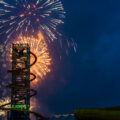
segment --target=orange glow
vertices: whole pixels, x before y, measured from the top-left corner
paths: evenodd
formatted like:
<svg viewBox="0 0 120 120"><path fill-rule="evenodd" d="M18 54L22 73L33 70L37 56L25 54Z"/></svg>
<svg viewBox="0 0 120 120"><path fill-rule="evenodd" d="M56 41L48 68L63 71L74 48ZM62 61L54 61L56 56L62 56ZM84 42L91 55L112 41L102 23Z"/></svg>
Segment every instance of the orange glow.
<svg viewBox="0 0 120 120"><path fill-rule="evenodd" d="M35 10L36 6L36 5L34 4L32 5Z"/></svg>
<svg viewBox="0 0 120 120"><path fill-rule="evenodd" d="M44 78L47 74L47 73L51 71L49 67L51 64L51 60L47 45L43 36L40 32L37 37L38 38L36 38L32 36L27 37L23 36L20 36L18 39L18 40L13 41L14 44L18 43L22 43L22 44L26 43L29 44L30 48L30 51L34 53L37 57L37 61L36 64L31 67L31 72L36 75L36 81L35 79L32 83L36 85L37 85L37 84L39 81L44 79ZM30 59L30 63L33 63L34 59L34 58L31 54Z"/></svg>
<svg viewBox="0 0 120 120"><path fill-rule="evenodd" d="M31 12L27 13L30 15L31 15Z"/></svg>
<svg viewBox="0 0 120 120"><path fill-rule="evenodd" d="M30 103L30 110L32 111L36 111L40 106L38 101L36 97L32 97L34 98L31 98Z"/></svg>

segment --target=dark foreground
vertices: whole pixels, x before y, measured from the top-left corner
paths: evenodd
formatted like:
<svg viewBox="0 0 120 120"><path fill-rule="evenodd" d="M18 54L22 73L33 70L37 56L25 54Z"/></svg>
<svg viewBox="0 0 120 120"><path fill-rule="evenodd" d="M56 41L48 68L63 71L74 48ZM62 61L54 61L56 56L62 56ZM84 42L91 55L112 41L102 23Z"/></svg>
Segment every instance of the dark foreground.
<svg viewBox="0 0 120 120"><path fill-rule="evenodd" d="M81 109L75 110L74 116L73 114L71 115L67 115L55 116L50 119L51 120L120 120L120 107L112 107L110 108L101 108L93 109L95 108L89 109Z"/></svg>
<svg viewBox="0 0 120 120"><path fill-rule="evenodd" d="M92 108L94 109L79 109L75 111L75 115L77 119L78 120L120 120L120 107L112 107L110 108L101 108L99 109L100 108L97 109Z"/></svg>

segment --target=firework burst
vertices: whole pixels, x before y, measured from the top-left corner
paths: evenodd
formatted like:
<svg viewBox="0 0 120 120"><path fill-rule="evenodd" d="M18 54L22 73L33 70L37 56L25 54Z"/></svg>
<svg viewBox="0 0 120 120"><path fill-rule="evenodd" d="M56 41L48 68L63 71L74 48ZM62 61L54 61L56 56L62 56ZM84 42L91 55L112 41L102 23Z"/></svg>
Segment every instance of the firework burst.
<svg viewBox="0 0 120 120"><path fill-rule="evenodd" d="M51 64L51 60L48 49L47 45L44 39L44 38L40 32L38 35L38 38L32 37L34 36L28 37L21 36L17 39L19 40L13 41L13 43L19 43L17 44L22 43L22 44L26 43L29 44L31 50L37 57L37 61L35 65L33 67L32 65L31 72L34 73L37 77L38 78L34 81L32 82L35 83L40 79L44 79L44 78L49 71L50 73L50 69L49 67ZM34 59L34 58L32 55L31 57L30 60L31 58L30 62L33 63Z"/></svg>
<svg viewBox="0 0 120 120"><path fill-rule="evenodd" d="M58 25L63 23L62 19L66 16L63 15L65 14L63 6L60 0L10 0L12 1L5 0L1 0L0 3L0 34L6 34L7 38L7 40L10 40L10 38L20 34L20 33L26 35L26 34L29 35L32 33L37 33L40 31L45 37L46 35L46 39L52 41L55 39L57 34L62 35L56 31L56 28Z"/></svg>
<svg viewBox="0 0 120 120"><path fill-rule="evenodd" d="M51 59L47 44L46 43L44 38L40 32L36 38L33 36L26 37L24 36L19 36L18 39L13 41L14 44L21 44L19 43L24 44L25 43L29 44L31 51L32 52L36 55L37 59L37 61L35 65L31 67L31 72L35 74L37 78L36 79L36 80L32 82L33 84L33 85L39 82L39 81L44 79L47 74L47 73L51 71L50 69L51 63ZM7 48L4 48L4 52L2 52L1 61L3 63L2 66L4 69L9 69L11 68L12 52L12 45L10 44L11 45L7 44L9 45L5 47ZM31 54L30 62L33 63L34 59L34 58ZM3 50L1 46L1 51Z"/></svg>
<svg viewBox="0 0 120 120"><path fill-rule="evenodd" d="M10 103L10 101L11 101L9 97L5 97L7 98L0 99L0 106L1 106L5 104ZM7 112L2 110L0 110L0 116L6 116ZM8 106L5 106L5 108L10 108L10 105L6 105Z"/></svg>

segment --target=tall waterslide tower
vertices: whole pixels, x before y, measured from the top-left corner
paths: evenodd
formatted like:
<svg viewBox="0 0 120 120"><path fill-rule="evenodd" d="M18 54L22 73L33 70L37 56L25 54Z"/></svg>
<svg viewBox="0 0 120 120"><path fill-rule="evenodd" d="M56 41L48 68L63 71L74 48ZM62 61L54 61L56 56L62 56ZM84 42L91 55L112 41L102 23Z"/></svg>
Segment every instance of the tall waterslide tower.
<svg viewBox="0 0 120 120"><path fill-rule="evenodd" d="M12 74L12 83L7 86L7 87L11 88L11 104L10 102L11 108L4 108L4 106L8 105L8 104L0 106L0 109L7 110L8 112L7 116L7 120L30 120L30 113L34 114L36 118L36 120L48 120L48 118L44 117L41 115L35 112L32 112L30 109L30 97L31 97L37 94L37 91L31 88L30 87L30 82L32 82L37 77L32 73L30 71L30 67L36 63L37 59L37 58L34 53L30 52L30 48L28 44L13 44L12 47L12 70L8 70L8 72ZM33 63L30 64L30 58L31 54L34 59Z"/></svg>
<svg viewBox="0 0 120 120"><path fill-rule="evenodd" d="M13 110L10 111L8 119L11 120L30 120L29 113L30 112L25 112L25 110L28 111L30 110L30 48L28 44L13 44L12 49L12 70L8 72L12 72L12 84L8 86L11 87L11 108L18 109L19 109L19 111Z"/></svg>

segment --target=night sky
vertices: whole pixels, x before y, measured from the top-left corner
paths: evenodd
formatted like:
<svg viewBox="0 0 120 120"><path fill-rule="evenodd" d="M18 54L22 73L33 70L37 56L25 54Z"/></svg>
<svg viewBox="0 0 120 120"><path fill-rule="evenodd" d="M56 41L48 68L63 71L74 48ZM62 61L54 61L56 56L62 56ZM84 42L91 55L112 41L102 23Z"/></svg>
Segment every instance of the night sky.
<svg viewBox="0 0 120 120"><path fill-rule="evenodd" d="M46 80L45 84L41 91L44 90L42 94L40 99L42 99L42 95L44 96L43 99L45 105L45 109L54 114L73 113L76 108L100 107L116 106L120 106L120 92L119 94L120 88L120 30L120 0L74 0L76 1L70 0L63 0L64 7L67 13L64 28L64 34L69 38L73 37L78 46L77 53L71 52L69 57L64 57L64 60L58 72L54 80Z"/></svg>
<svg viewBox="0 0 120 120"><path fill-rule="evenodd" d="M62 61L53 61L53 72L49 73L48 78L42 82L40 88L39 88L37 97L39 100L41 108L38 111L46 115L60 114L73 113L75 109L79 108L100 107L116 106L120 106L120 73L120 0L62 0L66 12L66 16L65 23L62 27L63 36L65 36L69 39L74 39L78 46L76 54L71 48L69 56L63 54ZM57 52L53 48L53 53ZM60 49L64 54L64 50ZM64 38L63 41L64 44Z"/></svg>

